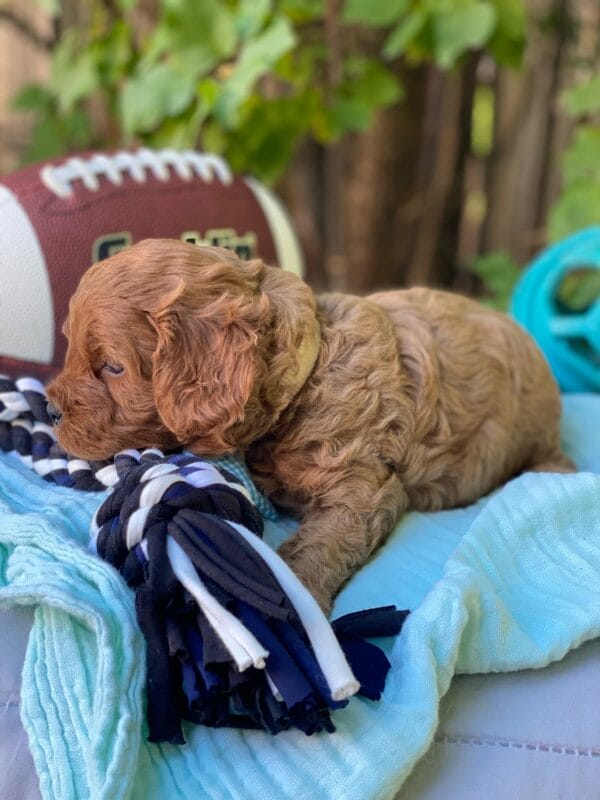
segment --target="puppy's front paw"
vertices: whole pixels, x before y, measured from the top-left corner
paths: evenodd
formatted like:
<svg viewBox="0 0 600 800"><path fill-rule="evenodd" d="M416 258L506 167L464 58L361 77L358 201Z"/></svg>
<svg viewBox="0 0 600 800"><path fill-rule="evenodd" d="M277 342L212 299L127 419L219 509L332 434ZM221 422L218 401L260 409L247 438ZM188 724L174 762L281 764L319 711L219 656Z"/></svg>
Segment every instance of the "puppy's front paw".
<svg viewBox="0 0 600 800"><path fill-rule="evenodd" d="M331 594L323 590L321 583L322 577L315 565L305 558L298 550L293 536L292 538L283 543L278 550L278 554L288 565L316 600L326 616L329 616L332 605L332 599Z"/></svg>
<svg viewBox="0 0 600 800"><path fill-rule="evenodd" d="M310 589L311 593L316 600L324 614L328 619L331 612L333 602L332 598L328 595L322 594L315 590Z"/></svg>

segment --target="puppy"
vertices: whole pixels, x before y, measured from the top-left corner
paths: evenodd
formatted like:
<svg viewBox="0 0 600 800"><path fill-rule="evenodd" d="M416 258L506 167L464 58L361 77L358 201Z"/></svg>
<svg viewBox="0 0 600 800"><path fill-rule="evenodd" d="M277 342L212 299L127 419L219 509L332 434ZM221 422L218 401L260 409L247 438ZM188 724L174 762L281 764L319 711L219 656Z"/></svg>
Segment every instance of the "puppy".
<svg viewBox="0 0 600 800"><path fill-rule="evenodd" d="M574 465L561 453L559 433L560 397L543 355L528 335L507 317L460 296L421 288L380 293L364 298L335 293L315 297L309 287L294 275L253 260L245 263L230 251L167 240L146 240L90 268L73 296L64 330L69 342L64 370L48 388L61 444L69 452L86 459L104 459L127 447L186 447L203 457L235 452L244 455L255 481L275 502L301 517L301 526L279 551L326 611L338 589L386 537L406 509L433 510L471 503L522 470L571 471Z"/></svg>

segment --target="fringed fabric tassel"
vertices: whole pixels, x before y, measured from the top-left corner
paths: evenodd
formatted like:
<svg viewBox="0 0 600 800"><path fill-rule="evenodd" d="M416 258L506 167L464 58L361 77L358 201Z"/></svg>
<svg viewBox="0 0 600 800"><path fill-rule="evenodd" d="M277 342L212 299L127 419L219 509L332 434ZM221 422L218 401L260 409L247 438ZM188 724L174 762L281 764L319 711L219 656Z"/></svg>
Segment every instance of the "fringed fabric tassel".
<svg viewBox="0 0 600 800"><path fill-rule="evenodd" d="M382 651L362 637L397 634L407 613L388 608L350 615L330 625L315 600L281 558L261 540L262 521L243 489L206 463L176 456L164 458L157 450L142 454L134 466L131 454L115 458L115 467L124 474L107 501L99 508L92 525L94 549L122 572L136 593L137 616L148 643L147 656L150 740L183 743L181 719L213 726L257 727L275 733L295 726L306 733L335 730L329 712L345 705L356 692L378 700L390 665ZM123 458L130 462L123 471Z"/></svg>

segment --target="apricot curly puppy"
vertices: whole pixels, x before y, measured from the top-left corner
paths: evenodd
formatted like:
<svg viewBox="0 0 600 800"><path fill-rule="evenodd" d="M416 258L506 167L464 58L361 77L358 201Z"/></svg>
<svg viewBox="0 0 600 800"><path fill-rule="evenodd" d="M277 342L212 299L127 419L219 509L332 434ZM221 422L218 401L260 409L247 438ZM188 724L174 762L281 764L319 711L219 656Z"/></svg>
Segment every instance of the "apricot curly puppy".
<svg viewBox="0 0 600 800"><path fill-rule="evenodd" d="M59 424L58 437L66 450L86 459L102 459L130 446L172 447L180 442L201 456L243 451L255 481L275 501L300 516L303 524L279 551L326 610L342 584L384 540L405 509L432 510L471 503L521 470L571 471L574 465L561 453L559 436L560 396L546 362L532 339L507 317L460 296L424 289L384 292L365 298L330 293L315 298L310 288L294 275L256 261L244 262L227 250L196 246L173 240L146 240L92 267L83 277L71 304L65 332L70 341L64 370L47 389Z"/></svg>

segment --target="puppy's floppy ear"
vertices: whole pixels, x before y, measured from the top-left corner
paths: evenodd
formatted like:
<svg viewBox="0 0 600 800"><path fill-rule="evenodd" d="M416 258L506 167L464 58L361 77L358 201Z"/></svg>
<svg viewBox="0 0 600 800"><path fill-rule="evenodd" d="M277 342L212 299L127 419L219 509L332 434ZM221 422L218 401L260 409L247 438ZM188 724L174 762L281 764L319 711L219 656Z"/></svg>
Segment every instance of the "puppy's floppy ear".
<svg viewBox="0 0 600 800"><path fill-rule="evenodd" d="M164 424L182 443L195 446L197 451L207 455L228 452L236 448L232 428L244 419L244 413L254 385L260 324L268 310L268 299L257 291L255 281L247 282L243 273L246 266L251 268L255 262L245 265L215 264L206 270L201 280L181 280L175 288L163 295L159 306L149 316L157 334L157 345L153 357L153 388L156 407ZM240 274L231 276L232 269Z"/></svg>

